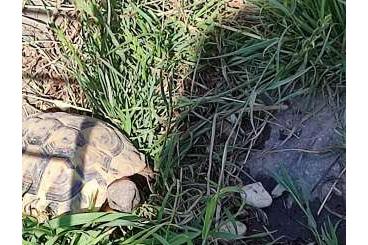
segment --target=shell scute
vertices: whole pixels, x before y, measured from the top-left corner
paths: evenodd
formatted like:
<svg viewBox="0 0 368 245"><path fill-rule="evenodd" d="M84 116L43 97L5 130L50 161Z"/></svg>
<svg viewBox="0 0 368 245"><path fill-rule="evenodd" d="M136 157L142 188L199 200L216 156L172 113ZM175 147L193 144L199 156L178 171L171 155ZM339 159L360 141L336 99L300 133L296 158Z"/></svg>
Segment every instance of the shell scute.
<svg viewBox="0 0 368 245"><path fill-rule="evenodd" d="M48 118L50 119L39 120L35 122L28 128L26 136L26 140L28 144L33 145L42 145L47 139L52 132L57 128L62 126L62 123L56 119Z"/></svg>
<svg viewBox="0 0 368 245"><path fill-rule="evenodd" d="M33 194L37 193L44 171L48 163L49 158L42 158L36 155L23 154L22 157L22 191L23 193L27 192Z"/></svg>
<svg viewBox="0 0 368 245"><path fill-rule="evenodd" d="M88 139L89 144L90 144L96 148L112 155L112 156L116 156L120 154L124 147L123 143L115 132L115 131L110 129L110 128L103 125L95 125L97 126L87 128L82 130L81 132L85 139Z"/></svg>
<svg viewBox="0 0 368 245"><path fill-rule="evenodd" d="M45 149L48 155L52 156L69 157L73 157L77 149L82 146L86 143L83 137L78 130L65 126L63 126L58 128L51 134L47 140L45 145Z"/></svg>

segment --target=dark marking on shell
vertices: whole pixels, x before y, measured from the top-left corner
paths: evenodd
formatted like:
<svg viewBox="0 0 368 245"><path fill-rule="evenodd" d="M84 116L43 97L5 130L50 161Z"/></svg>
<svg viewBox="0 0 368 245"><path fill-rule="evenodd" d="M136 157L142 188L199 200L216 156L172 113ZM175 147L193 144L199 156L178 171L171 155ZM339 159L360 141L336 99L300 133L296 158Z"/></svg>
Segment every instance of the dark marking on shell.
<svg viewBox="0 0 368 245"><path fill-rule="evenodd" d="M76 170L77 168L77 164L73 162L73 160L69 158L65 158L65 161L64 161L67 166L71 169Z"/></svg>
<svg viewBox="0 0 368 245"><path fill-rule="evenodd" d="M25 176L23 176L22 181L22 190L29 189L25 192L27 193L35 195L37 192L39 188L41 180L49 160L50 159L45 157L43 158L38 158L39 162L35 163L33 167L30 171L26 171Z"/></svg>
<svg viewBox="0 0 368 245"><path fill-rule="evenodd" d="M27 144L22 138L22 154L26 152Z"/></svg>
<svg viewBox="0 0 368 245"><path fill-rule="evenodd" d="M22 128L22 137L24 137L28 131L28 129L26 128Z"/></svg>
<svg viewBox="0 0 368 245"><path fill-rule="evenodd" d="M34 182L28 181L22 181L22 196L27 193L28 193L31 187L32 187L32 183Z"/></svg>
<svg viewBox="0 0 368 245"><path fill-rule="evenodd" d="M62 126L53 132L49 138L45 146L47 153L51 156L64 157L68 157L70 158L74 157L77 147L81 147L86 143L83 137L78 130L66 126Z"/></svg>
<svg viewBox="0 0 368 245"><path fill-rule="evenodd" d="M85 135L89 135L89 133L85 131L88 130L100 130L105 132L101 133L97 136L90 138L88 143L89 143L98 149L110 154L113 156L116 156L120 154L124 148L123 142L122 141L118 134L107 124L101 124L99 125L95 125L94 127L90 127L83 130L82 133Z"/></svg>
<svg viewBox="0 0 368 245"><path fill-rule="evenodd" d="M30 130L29 128L26 138L27 138L27 142L32 145L42 145L47 139L50 135L52 131L62 126L62 124L59 120L55 119L45 119L42 121L40 121L36 123L35 124Z"/></svg>
<svg viewBox="0 0 368 245"><path fill-rule="evenodd" d="M113 158L109 156L104 154L102 158L100 160L100 164L103 170L107 173L111 163L112 159Z"/></svg>
<svg viewBox="0 0 368 245"><path fill-rule="evenodd" d="M58 214L59 204L58 202L50 202L47 208L47 211L50 215L50 217L54 216Z"/></svg>
<svg viewBox="0 0 368 245"><path fill-rule="evenodd" d="M46 135L39 136L27 137L27 142L31 145L36 145L41 146L45 141L49 135L50 134L44 134Z"/></svg>
<svg viewBox="0 0 368 245"><path fill-rule="evenodd" d="M87 172L85 171L83 175L84 180L87 182L91 180L96 178L97 172L93 171L94 172L90 171L92 172Z"/></svg>
<svg viewBox="0 0 368 245"><path fill-rule="evenodd" d="M118 169L114 168L109 168L109 173L114 174L115 175L119 173Z"/></svg>
<svg viewBox="0 0 368 245"><path fill-rule="evenodd" d="M62 193L58 190L61 190L59 185L57 188L56 188L52 186L49 189L46 195L46 199L48 200L60 202L64 202L71 199L79 193L83 186L83 182L80 180L75 179L74 181L73 179L73 183L68 183L73 185L72 186L71 189L67 188L63 188L64 192ZM66 180L69 181L71 180Z"/></svg>
<svg viewBox="0 0 368 245"><path fill-rule="evenodd" d="M75 150L74 149L62 148L58 149L54 149L48 145L46 146L45 147L46 152L47 151L49 156L52 157L68 158L72 158L74 155L75 154Z"/></svg>
<svg viewBox="0 0 368 245"><path fill-rule="evenodd" d="M99 185L102 186L107 186L107 183L105 179L99 174L97 174L96 177L96 179Z"/></svg>
<svg viewBox="0 0 368 245"><path fill-rule="evenodd" d="M82 130L92 127L96 126L98 123L98 121L96 120L83 120L83 121L80 126L80 130Z"/></svg>
<svg viewBox="0 0 368 245"><path fill-rule="evenodd" d="M83 179L85 180L85 175L84 171L82 171L81 167L78 165L76 165L74 169L75 169L76 173Z"/></svg>
<svg viewBox="0 0 368 245"><path fill-rule="evenodd" d="M90 181L94 179L102 186L106 186L107 184L106 180L97 172L95 171L91 172L89 172L84 174L84 179L86 182Z"/></svg>

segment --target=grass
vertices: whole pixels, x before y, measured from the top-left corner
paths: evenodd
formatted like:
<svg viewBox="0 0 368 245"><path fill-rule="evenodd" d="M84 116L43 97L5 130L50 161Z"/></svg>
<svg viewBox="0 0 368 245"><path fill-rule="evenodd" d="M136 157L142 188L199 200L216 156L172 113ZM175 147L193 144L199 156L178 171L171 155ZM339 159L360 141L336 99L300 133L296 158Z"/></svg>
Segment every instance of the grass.
<svg viewBox="0 0 368 245"><path fill-rule="evenodd" d="M136 146L148 156L150 162L158 173L154 190L146 202L134 215L90 213L84 216L72 215L77 221L82 217L86 218L82 223L60 228L49 224L38 224L28 217L23 220L23 243L35 244L225 244L227 240L230 244L274 244L277 240L266 230L245 237L220 231L219 227L226 222L239 220L245 223L251 218L252 209L244 204L238 192L244 180L253 181L243 168L251 150L262 145L262 133L273 112L285 107L284 102L293 97L301 95L312 95L321 92L329 96L343 96L345 81L345 3L337 0L313 1L292 1L260 0L251 5L242 5L240 9L227 7L227 1L153 1L144 0L124 1L91 1L77 0L76 5L80 13L83 45L77 48L60 29L53 27L66 56L65 63L85 93L94 113L111 122L127 134ZM335 227L327 222L325 227L319 235L319 239L335 239L331 231Z"/></svg>
<svg viewBox="0 0 368 245"><path fill-rule="evenodd" d="M275 177L278 183L282 185L291 196L298 206L302 211L307 219L307 224L305 225L307 229L309 229L318 245L337 245L339 244L336 233L337 228L340 222L337 222L334 226L331 222L329 218L323 223L322 227L318 227L316 220L312 211L309 204L309 200L307 196L303 191L288 174L284 168L281 174L276 174Z"/></svg>
<svg viewBox="0 0 368 245"><path fill-rule="evenodd" d="M204 18L209 21L216 16L216 10L221 3L217 1L199 2L186 7L194 12L193 16L184 20L180 20L180 16L171 13L172 9L164 3L156 2L135 1L118 3L117 1L107 1L108 5L102 8L93 1L77 1L77 6L82 12L82 35L84 42L81 50L77 51L66 39L64 33L57 31L58 36L73 59L73 69L75 76L86 93L95 112L100 114L109 119L125 132L136 144L141 150L157 161L162 148L162 141L170 122L172 107L172 98L176 97L179 84L188 71L187 67L196 60L196 51L200 32L205 32L209 25L202 21L197 21L197 18ZM188 32L187 28L193 28L192 33Z"/></svg>
<svg viewBox="0 0 368 245"><path fill-rule="evenodd" d="M175 244L179 245L188 243L199 235L200 231L193 228L174 236L169 233L163 239L162 234L169 224L166 222L161 223L153 222L149 222L133 214L96 212L94 213L88 213L67 215L54 219L47 223L39 224L31 217L27 217L23 219L23 244L116 244ZM123 238L129 234L129 238L125 239Z"/></svg>

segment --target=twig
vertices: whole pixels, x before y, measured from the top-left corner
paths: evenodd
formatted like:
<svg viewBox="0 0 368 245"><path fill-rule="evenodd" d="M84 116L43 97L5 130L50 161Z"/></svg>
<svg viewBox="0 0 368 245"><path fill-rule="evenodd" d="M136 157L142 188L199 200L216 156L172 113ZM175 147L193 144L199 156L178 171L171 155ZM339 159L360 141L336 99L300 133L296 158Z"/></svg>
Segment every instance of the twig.
<svg viewBox="0 0 368 245"><path fill-rule="evenodd" d="M256 39L260 40L264 40L265 39L260 36L259 35L244 31L240 30L230 26L221 24L216 22L214 22L214 25L223 29L225 29L231 31L236 32L243 35Z"/></svg>
<svg viewBox="0 0 368 245"><path fill-rule="evenodd" d="M316 189L318 186L328 174L334 165L338 162L341 157L341 154L339 154L336 158L330 165L328 168L324 173L317 183L315 184L311 191L312 194Z"/></svg>
<svg viewBox="0 0 368 245"><path fill-rule="evenodd" d="M322 203L317 213L317 215L318 217L321 212L323 208L331 194L336 185L342 176L345 172L346 171L346 167L344 167L344 168L341 172L337 178L334 182L325 198Z"/></svg>
<svg viewBox="0 0 368 245"><path fill-rule="evenodd" d="M193 73L192 81L191 82L190 95L192 96L193 93L194 83L196 79L197 70L198 68L201 55L201 51L198 56L198 59L195 67Z"/></svg>
<svg viewBox="0 0 368 245"><path fill-rule="evenodd" d="M32 5L24 5L23 9L28 10L26 9L39 10L47 10L56 11L54 10L63 11L68 11L75 10L75 9L72 5L70 6L62 6L58 7L50 6Z"/></svg>
<svg viewBox="0 0 368 245"><path fill-rule="evenodd" d="M228 146L230 142L232 136L235 130L235 129L239 123L239 122L242 117L243 112L244 114L244 107L243 109L240 113L240 114L229 135L225 143L223 153L221 167L220 173L217 185L217 191L215 192L219 193L221 188L221 183L223 182L225 166L226 161L227 157L227 153ZM214 220L219 220L220 215L221 211L221 203L218 203L216 209L216 219ZM214 225L217 226L217 223Z"/></svg>
<svg viewBox="0 0 368 245"><path fill-rule="evenodd" d="M32 95L28 94L23 94L22 96L29 98L30 98L47 102L54 104L54 105L62 110L73 109L74 109L87 112L92 112L92 110L84 108L77 106L75 106L60 100L56 100L48 99Z"/></svg>
<svg viewBox="0 0 368 245"><path fill-rule="evenodd" d="M216 124L217 114L216 112L213 118L212 126L212 130L210 146L209 152L210 151L209 159L209 163L207 175L207 195L210 195L210 180L212 165L212 159L213 153L214 141L216 129Z"/></svg>
<svg viewBox="0 0 368 245"><path fill-rule="evenodd" d="M244 111L244 109L243 109L240 114L236 122L232 128L232 129L225 143L223 152L221 168L220 175L218 180L217 191L218 192L220 191L221 185L223 178L225 165L227 157L227 152L228 146L230 142L232 136L241 118Z"/></svg>
<svg viewBox="0 0 368 245"><path fill-rule="evenodd" d="M332 147L327 147L327 148L320 150L316 150L297 148L278 149L274 150L268 150L264 151L264 154L269 153L274 153L290 151L298 151L307 153L316 154L320 154L327 153L333 151L334 148Z"/></svg>
<svg viewBox="0 0 368 245"><path fill-rule="evenodd" d="M346 217L343 215L332 210L327 206L329 205L325 205L324 208L330 213L341 219L346 220Z"/></svg>

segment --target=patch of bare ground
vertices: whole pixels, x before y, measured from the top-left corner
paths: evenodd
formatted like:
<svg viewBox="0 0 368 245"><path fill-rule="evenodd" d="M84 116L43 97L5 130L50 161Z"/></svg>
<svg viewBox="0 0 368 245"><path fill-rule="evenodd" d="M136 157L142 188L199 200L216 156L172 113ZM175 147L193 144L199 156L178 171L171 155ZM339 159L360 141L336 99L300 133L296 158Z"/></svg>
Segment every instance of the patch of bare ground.
<svg viewBox="0 0 368 245"><path fill-rule="evenodd" d="M44 111L54 107L73 108L87 108L86 98L78 84L73 78L68 71L68 65L65 61L59 44L53 32L52 27L54 25L62 29L75 45L80 45L81 41L79 37L80 28L80 24L77 18L77 14L72 5L64 1L49 1L44 5L39 1L29 1L23 6L22 15L22 97L23 108L22 113L23 117L38 111Z"/></svg>

